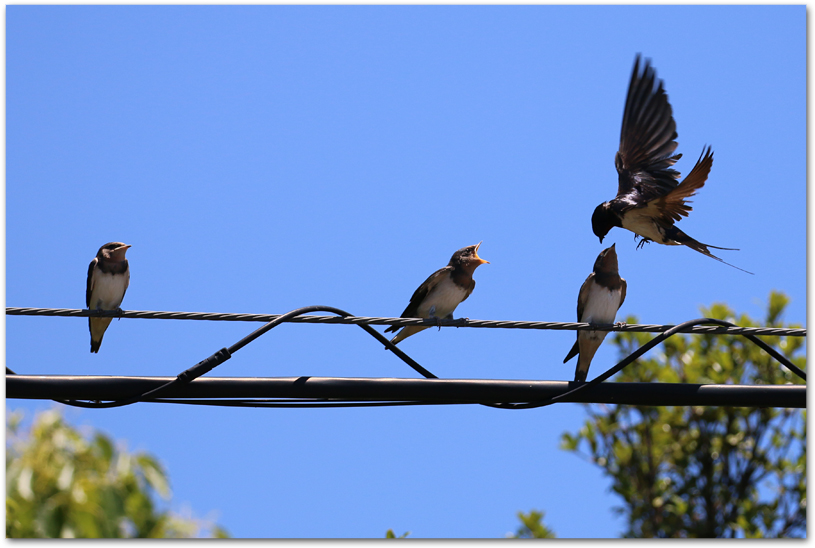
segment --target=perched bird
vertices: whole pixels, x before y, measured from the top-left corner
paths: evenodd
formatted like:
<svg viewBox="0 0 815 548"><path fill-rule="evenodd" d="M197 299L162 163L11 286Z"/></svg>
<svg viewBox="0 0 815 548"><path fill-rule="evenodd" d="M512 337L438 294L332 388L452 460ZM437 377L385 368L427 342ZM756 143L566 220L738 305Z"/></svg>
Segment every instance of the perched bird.
<svg viewBox="0 0 815 548"><path fill-rule="evenodd" d="M480 258L477 253L482 242L478 244L465 247L454 253L447 266L438 270L425 280L413 294L407 307L401 315L402 318L420 318L453 319L452 313L460 303L467 299L474 289L476 283L472 277L475 270L478 266L490 262ZM391 340L394 345L406 338L427 328L420 326L406 326ZM401 328L397 326L391 326L384 332L396 331Z"/></svg>
<svg viewBox="0 0 815 548"><path fill-rule="evenodd" d="M619 276L615 244L599 253L592 271L582 285L578 297L577 314L578 322L587 323L594 325L613 323L617 312L625 300L627 284L625 280ZM578 330L576 342L562 363L565 363L579 353L578 362L575 373L575 382L585 382L592 359L608 332L606 331Z"/></svg>
<svg viewBox="0 0 815 548"><path fill-rule="evenodd" d="M122 311L120 307L129 284L130 274L128 262L125 256L126 250L132 246L119 242L112 242L103 245L89 265L86 292L86 306L92 310L115 310ZM110 323L112 318L89 317L89 327L91 338L91 353L98 353L104 334Z"/></svg>
<svg viewBox="0 0 815 548"><path fill-rule="evenodd" d="M713 156L710 147L703 151L695 166L681 184L677 183L680 173L671 168L682 154L673 154L677 147L677 133L671 107L661 81L657 79L654 68L645 59L644 68L640 72L640 56L637 54L625 104L619 149L614 160L618 176L618 192L614 199L597 206L592 216L593 233L602 241L611 228L620 227L629 230L642 239L637 247L651 241L666 245L684 245L703 254L740 270L712 254L708 249L737 250L704 244L692 238L673 225L692 210L687 199L695 195L696 191L703 187L712 166Z"/></svg>

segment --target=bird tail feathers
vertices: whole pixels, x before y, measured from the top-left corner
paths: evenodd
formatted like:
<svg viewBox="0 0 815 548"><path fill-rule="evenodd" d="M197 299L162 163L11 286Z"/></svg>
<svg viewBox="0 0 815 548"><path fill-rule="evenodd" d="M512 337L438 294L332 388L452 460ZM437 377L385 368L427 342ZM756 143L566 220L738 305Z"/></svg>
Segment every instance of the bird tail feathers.
<svg viewBox="0 0 815 548"><path fill-rule="evenodd" d="M741 271L752 275L753 273L731 264L712 254L708 249L711 248L721 250L733 250L737 251L740 249L734 248L725 248L702 243L689 236L679 229L675 225L667 236L673 240L709 257Z"/></svg>
<svg viewBox="0 0 815 548"><path fill-rule="evenodd" d="M89 318L89 326L91 346L90 353L98 353L105 332L111 322L111 318Z"/></svg>
<svg viewBox="0 0 815 548"><path fill-rule="evenodd" d="M577 341L576 341L563 361L564 365L566 363L575 356L579 353L579 346Z"/></svg>

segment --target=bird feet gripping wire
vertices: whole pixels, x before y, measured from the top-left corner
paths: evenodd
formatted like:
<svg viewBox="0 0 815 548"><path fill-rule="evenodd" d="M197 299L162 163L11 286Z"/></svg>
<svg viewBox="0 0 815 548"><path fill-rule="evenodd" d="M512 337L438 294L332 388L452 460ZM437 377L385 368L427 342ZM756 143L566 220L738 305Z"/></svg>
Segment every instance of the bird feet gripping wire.
<svg viewBox="0 0 815 548"><path fill-rule="evenodd" d="M432 314L428 317L428 319L435 320L435 322L437 326L439 331L440 331L441 327L441 321L443 319Z"/></svg>
<svg viewBox="0 0 815 548"><path fill-rule="evenodd" d="M436 324L438 327L439 332L441 328L441 320L443 319L452 321L456 319L453 317L453 313L451 311L451 313L444 317L445 318L441 318L434 316L430 317L436 320ZM469 318L464 318L465 322L469 320Z"/></svg>

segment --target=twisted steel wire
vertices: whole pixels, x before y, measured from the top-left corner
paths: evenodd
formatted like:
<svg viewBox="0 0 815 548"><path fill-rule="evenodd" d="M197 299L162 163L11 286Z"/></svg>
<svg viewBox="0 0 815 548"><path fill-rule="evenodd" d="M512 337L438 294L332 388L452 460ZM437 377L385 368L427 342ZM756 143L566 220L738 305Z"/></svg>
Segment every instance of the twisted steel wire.
<svg viewBox="0 0 815 548"><path fill-rule="evenodd" d="M105 317L143 319L267 322L277 321L297 323L338 324L360 325L431 326L510 329L556 330L588 330L662 333L677 327L676 325L643 324L619 325L593 325L577 322L513 321L501 320L473 320L466 318L447 320L383 317L329 316L304 315L282 318L288 315L154 311L102 311L82 309L28 308L20 307L6 307L6 314L18 316ZM684 333L806 337L806 328L786 328L693 325L683 327L679 332Z"/></svg>

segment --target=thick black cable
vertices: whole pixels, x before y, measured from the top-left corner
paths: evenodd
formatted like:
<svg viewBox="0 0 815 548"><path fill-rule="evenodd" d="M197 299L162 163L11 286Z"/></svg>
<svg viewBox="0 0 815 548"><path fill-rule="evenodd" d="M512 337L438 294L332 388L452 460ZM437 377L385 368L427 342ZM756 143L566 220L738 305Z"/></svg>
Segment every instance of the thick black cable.
<svg viewBox="0 0 815 548"><path fill-rule="evenodd" d="M358 401L354 402L342 401L324 401L320 402L314 401L291 400L289 401L267 400L183 400L162 398L158 400L150 400L144 403L164 403L232 407L280 408L345 408L368 407L387 407L429 405L460 405L460 402L444 401L427 402L423 401L388 401L378 402Z"/></svg>
<svg viewBox="0 0 815 548"><path fill-rule="evenodd" d="M461 404L516 402L540 402L573 389L575 384L564 381L467 379L381 378L313 377L307 376L260 378L204 376L187 385L179 386L157 399L189 400L214 402L231 400L230 405L243 405L248 401L262 401L276 403L308 402L326 404L356 402L454 402ZM716 405L750 407L779 407L806 408L806 384L757 385L632 382L603 382L586 392L578 393L563 401L574 402L653 406L677 406ZM135 393L144 392L163 385L174 377L132 377L53 375L9 375L6 380L6 396L15 399L63 399L87 401L124 399Z"/></svg>

